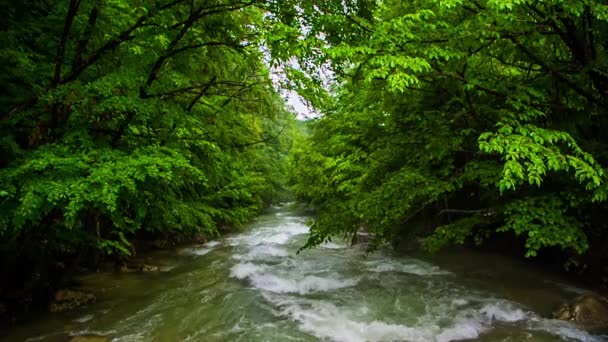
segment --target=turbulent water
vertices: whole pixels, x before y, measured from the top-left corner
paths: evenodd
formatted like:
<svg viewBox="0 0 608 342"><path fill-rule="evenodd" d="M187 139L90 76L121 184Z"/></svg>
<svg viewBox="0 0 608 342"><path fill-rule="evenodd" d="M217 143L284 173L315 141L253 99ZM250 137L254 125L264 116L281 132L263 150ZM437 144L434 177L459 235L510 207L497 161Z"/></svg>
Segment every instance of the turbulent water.
<svg viewBox="0 0 608 342"><path fill-rule="evenodd" d="M606 337L591 334L565 322L548 319L551 309L582 291L509 259L460 251L429 258L398 255L387 247L365 257L362 246L348 247L343 243L335 242L295 255L306 239L305 217L292 210L276 208L254 221L245 232L203 245L154 256L164 265L163 272L155 274L95 274L85 278L85 282L98 296L98 303L76 312L38 317L4 337L11 341L66 341L69 336L84 334L104 335L115 341L442 341L468 340L491 341L603 341Z"/></svg>

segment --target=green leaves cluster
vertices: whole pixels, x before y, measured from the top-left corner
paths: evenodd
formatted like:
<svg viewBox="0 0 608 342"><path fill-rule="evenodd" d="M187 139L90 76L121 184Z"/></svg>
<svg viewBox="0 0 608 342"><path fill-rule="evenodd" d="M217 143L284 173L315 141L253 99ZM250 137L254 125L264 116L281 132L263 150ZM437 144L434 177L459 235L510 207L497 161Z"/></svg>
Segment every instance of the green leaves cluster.
<svg viewBox="0 0 608 342"><path fill-rule="evenodd" d="M352 1L339 8L326 1L313 10L302 7L301 20L310 24L309 35L324 36L323 63L329 63L336 76L332 99L323 109L326 115L309 123L310 137L298 144L292 160L294 189L301 198L314 204L320 211L320 217L313 225L309 247L337 235L354 236L359 229L367 229L380 241L397 241L430 234L424 245L433 251L451 242L462 244L472 239L477 242L506 233L523 238L528 257L536 255L542 248L558 247L568 256L581 255L590 250L606 250L598 241L607 236L605 210L608 156L607 116L608 68L608 22L605 15L606 6L600 1L439 1Z"/></svg>
<svg viewBox="0 0 608 342"><path fill-rule="evenodd" d="M4 66L0 81L4 91L0 97L2 111L0 152L4 157L0 165L0 255L19 254L24 240L42 255L98 250L105 254L129 255L134 252L133 239L138 236L191 236L196 233L209 237L216 236L228 226L239 227L269 203L287 196L283 180L295 122L273 85L262 48L265 32L273 26L264 20L267 3L260 1L129 1L30 1L2 4L5 20L2 25L0 60Z"/></svg>

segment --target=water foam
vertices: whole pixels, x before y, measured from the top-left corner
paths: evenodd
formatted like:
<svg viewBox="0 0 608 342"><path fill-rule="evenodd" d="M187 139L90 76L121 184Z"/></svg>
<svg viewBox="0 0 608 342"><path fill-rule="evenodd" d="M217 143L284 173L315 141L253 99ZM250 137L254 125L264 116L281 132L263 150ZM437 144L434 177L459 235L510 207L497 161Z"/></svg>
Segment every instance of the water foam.
<svg viewBox="0 0 608 342"><path fill-rule="evenodd" d="M74 321L80 323L84 323L93 320L94 316L93 314L88 314L81 317L74 319Z"/></svg>
<svg viewBox="0 0 608 342"><path fill-rule="evenodd" d="M443 330L438 333L434 336L433 340L437 342L445 342L461 340L466 339L473 339L479 337L480 334L486 330L486 328L480 321L473 319L466 319L455 323L454 325Z"/></svg>
<svg viewBox="0 0 608 342"><path fill-rule="evenodd" d="M181 255L182 254L191 255L202 256L207 254L214 250L217 246L221 245L221 241L214 240L198 246L184 248L180 250Z"/></svg>
<svg viewBox="0 0 608 342"><path fill-rule="evenodd" d="M482 334L492 329L497 322L512 323L526 321L530 330L542 330L557 337L586 342L602 341L601 337L591 335L566 322L543 319L511 302L502 300L489 300L484 303L475 303L474 307L446 309L441 315L429 312L421 317L415 325L410 326L396 322L387 322L376 319L369 320L353 317L352 313L370 312L368 307L341 309L329 301L310 299L281 294L263 293L264 297L277 308L276 315L287 317L298 323L300 329L320 339L336 341L379 341L402 340L415 342L426 341L445 342L479 338ZM449 303L465 304L465 299L452 299Z"/></svg>
<svg viewBox="0 0 608 342"><path fill-rule="evenodd" d="M379 321L363 322L352 319L333 304L326 301L320 301L304 300L291 297L276 297L266 296L270 301L281 308L279 315L288 316L299 324L300 329L318 338L336 341L346 341L350 342L403 340L410 341L432 341L432 335L429 331L408 327L404 325L390 323Z"/></svg>
<svg viewBox="0 0 608 342"><path fill-rule="evenodd" d="M285 296L281 297L267 295L268 300L280 308L279 315L289 317L299 324L300 329L311 334L320 339L326 339L334 341L356 342L363 341L399 341L424 342L428 341L445 342L477 338L490 328L489 321L485 316L478 311L469 313L469 318L456 319L454 323L446 327L440 327L440 320L447 317L435 317L423 320L416 325L412 326L377 320L365 321L350 316L347 312L367 310L342 310L332 303L327 301L317 301Z"/></svg>
<svg viewBox="0 0 608 342"><path fill-rule="evenodd" d="M233 266L230 271L230 276L239 279L243 279L255 274L264 270L264 267L247 262L248 263L240 263Z"/></svg>
<svg viewBox="0 0 608 342"><path fill-rule="evenodd" d="M319 246L319 247L327 249L343 249L348 248L348 246L344 244L339 244L332 242L326 242L320 245Z"/></svg>
<svg viewBox="0 0 608 342"><path fill-rule="evenodd" d="M531 320L528 324L529 328L532 330L544 331L559 336L563 339L570 339L583 342L601 342L606 340L600 336L594 336L570 323L565 321L553 319L537 319L539 318Z"/></svg>
<svg viewBox="0 0 608 342"><path fill-rule="evenodd" d="M183 254L201 256L205 255L209 253L214 250L212 248L198 247L189 247L191 248L186 248L181 250L180 253Z"/></svg>
<svg viewBox="0 0 608 342"><path fill-rule="evenodd" d="M466 305L469 303L469 300L461 298L455 298L457 299L453 299L451 302L453 306L457 306L458 307Z"/></svg>
<svg viewBox="0 0 608 342"><path fill-rule="evenodd" d="M254 274L249 277L253 285L260 289L277 293L297 293L302 295L317 292L324 292L354 286L358 283L358 279L340 279L326 278L315 276L307 276L300 279L288 279L267 273L261 274Z"/></svg>
<svg viewBox="0 0 608 342"><path fill-rule="evenodd" d="M289 256L289 252L282 248L277 247L273 245L258 245L253 248L245 254L234 254L231 258L238 260L250 261L257 260L261 260L271 257L269 258L285 257Z"/></svg>
<svg viewBox="0 0 608 342"><path fill-rule="evenodd" d="M496 321L513 322L520 321L526 319L528 316L522 309L514 307L510 304L489 303L483 306L479 311L483 314L491 321L498 320Z"/></svg>
<svg viewBox="0 0 608 342"><path fill-rule="evenodd" d="M293 236L308 234L309 232L309 227L302 222L298 221L298 222L289 223L282 226L277 230L279 230Z"/></svg>
<svg viewBox="0 0 608 342"><path fill-rule="evenodd" d="M309 229L307 226L301 223L287 223L279 228L271 227L262 227L250 233L232 236L226 239L227 243L231 246L238 246L242 245L249 246L257 246L263 244L277 244L282 245L286 244L296 236L307 234Z"/></svg>
<svg viewBox="0 0 608 342"><path fill-rule="evenodd" d="M289 275L284 277L267 272L268 267L254 264L250 262L236 264L231 269L230 275L235 278L240 279L248 278L252 286L259 289L276 293L295 293L303 295L315 292L324 292L354 286L359 282L359 279L345 279L327 278L310 275L302 277L298 276L293 277Z"/></svg>
<svg viewBox="0 0 608 342"><path fill-rule="evenodd" d="M414 259L409 259L406 261L401 261L387 258L382 260L373 260L365 262L366 266L368 267L368 271L375 272L375 273L390 272L407 273L421 276L434 275L444 275L451 274L447 271L442 270L438 267L422 261Z"/></svg>
<svg viewBox="0 0 608 342"><path fill-rule="evenodd" d="M221 242L216 240L212 240L214 241L210 241L202 245L208 248L210 248L218 246L222 243Z"/></svg>
<svg viewBox="0 0 608 342"><path fill-rule="evenodd" d="M262 295L278 310L274 313L289 318L298 324L300 329L318 338L336 341L388 341L393 340L445 342L476 338L493 327L498 322L511 323L525 321L530 329L545 331L558 336L584 341L595 341L592 336L574 327L540 318L511 302L497 299L462 297L445 298L445 310L432 310L422 315L417 323L410 326L397 321L383 321L365 305L355 308L340 308L330 301L309 299L298 296L356 286L360 278L347 278L327 277L325 272L318 272L317 263L309 270L307 260L286 259L279 264L256 264L289 256L289 252L281 246L291 243L295 237L308 233L308 227L297 222L288 221L280 227L263 226L249 233L229 237L226 241L229 245L246 247L240 254L235 254L231 257L239 262L230 269L230 276L237 279L246 279L252 287L261 290ZM363 261L365 271L377 273L390 272L412 274L422 277L451 274L437 266L417 259L397 259L385 256L381 259ZM339 249L348 248L347 244L328 242L319 246L324 249ZM359 313L356 318L351 315Z"/></svg>

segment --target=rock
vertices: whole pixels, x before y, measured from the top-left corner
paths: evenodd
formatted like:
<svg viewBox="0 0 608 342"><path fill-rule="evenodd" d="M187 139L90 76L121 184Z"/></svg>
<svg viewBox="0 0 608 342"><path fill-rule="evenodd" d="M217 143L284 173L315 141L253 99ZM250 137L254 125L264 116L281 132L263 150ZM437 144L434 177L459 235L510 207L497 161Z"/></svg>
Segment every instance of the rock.
<svg viewBox="0 0 608 342"><path fill-rule="evenodd" d="M208 242L208 241L205 235L199 233L195 233L192 238L192 241L197 244L203 244Z"/></svg>
<svg viewBox="0 0 608 342"><path fill-rule="evenodd" d="M164 239L158 239L150 242L150 245L156 249L162 249L160 250L168 249L172 247L171 243L168 240Z"/></svg>
<svg viewBox="0 0 608 342"><path fill-rule="evenodd" d="M133 272L135 271L131 269L126 265L128 264L122 264L119 269L118 269L120 273L126 273Z"/></svg>
<svg viewBox="0 0 608 342"><path fill-rule="evenodd" d="M90 304L95 303L96 299L95 295L85 292L77 290L69 289L64 289L56 292L49 306L49 312L61 312L71 310L76 308L82 306Z"/></svg>
<svg viewBox="0 0 608 342"><path fill-rule="evenodd" d="M73 336L69 341L70 342L109 342L110 340L108 337L99 335L81 335L77 336Z"/></svg>
<svg viewBox="0 0 608 342"><path fill-rule="evenodd" d="M153 265L142 264L141 267L141 272L159 272L160 270L159 266Z"/></svg>
<svg viewBox="0 0 608 342"><path fill-rule="evenodd" d="M608 299L596 294L591 293L589 294L585 294L575 298L572 302L563 304L560 308L553 313L554 317L563 320L570 321L589 328L608 329Z"/></svg>

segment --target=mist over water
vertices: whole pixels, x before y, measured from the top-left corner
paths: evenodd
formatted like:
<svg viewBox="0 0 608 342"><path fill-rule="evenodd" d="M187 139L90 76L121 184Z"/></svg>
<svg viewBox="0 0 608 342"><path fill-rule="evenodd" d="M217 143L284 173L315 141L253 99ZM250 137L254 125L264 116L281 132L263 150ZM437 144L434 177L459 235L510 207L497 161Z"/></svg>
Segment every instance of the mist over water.
<svg viewBox="0 0 608 342"><path fill-rule="evenodd" d="M352 246L336 241L296 254L307 238L306 217L286 208L275 208L254 221L245 232L228 236L221 240L153 256L165 265L167 271L154 274L94 274L84 280L98 296L98 303L78 311L59 315L45 315L18 328L8 337L10 341L66 341L68 336L80 334L98 334L108 336L115 341L434 341L478 340L483 341L602 341L603 337L593 335L566 322L548 319L549 309L573 295L573 285L563 284L502 260L500 264L509 270L487 269L487 260L476 260L474 256L450 255L436 258L404 256L385 248L366 257L364 253L365 246ZM509 277L510 281L493 276L497 274Z"/></svg>

